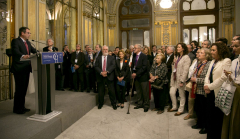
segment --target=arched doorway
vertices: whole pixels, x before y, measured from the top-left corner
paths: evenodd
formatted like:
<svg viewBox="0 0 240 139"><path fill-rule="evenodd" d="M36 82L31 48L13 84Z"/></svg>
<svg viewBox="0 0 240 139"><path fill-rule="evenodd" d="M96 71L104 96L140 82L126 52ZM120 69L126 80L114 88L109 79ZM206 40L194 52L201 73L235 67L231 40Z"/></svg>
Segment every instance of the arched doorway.
<svg viewBox="0 0 240 139"><path fill-rule="evenodd" d="M180 15L181 35L181 41L187 44L191 44L189 43L194 40L199 42L200 46L202 42L207 39L211 41L212 43L215 42L215 41L218 36L218 23L219 19L218 0L182 0L180 3Z"/></svg>
<svg viewBox="0 0 240 139"><path fill-rule="evenodd" d="M152 6L149 0L122 0L122 1L119 7L119 47L124 48L128 48L130 45L139 44L150 46L152 45Z"/></svg>

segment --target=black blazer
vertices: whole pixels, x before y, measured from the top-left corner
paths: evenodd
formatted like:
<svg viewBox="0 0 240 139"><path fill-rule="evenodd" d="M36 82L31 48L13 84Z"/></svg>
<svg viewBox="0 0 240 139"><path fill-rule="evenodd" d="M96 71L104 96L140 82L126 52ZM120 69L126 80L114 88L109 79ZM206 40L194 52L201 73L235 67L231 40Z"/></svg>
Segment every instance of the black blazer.
<svg viewBox="0 0 240 139"><path fill-rule="evenodd" d="M43 52L48 52L49 51L48 48L50 46L47 46L43 48ZM58 48L54 47L52 47L53 52L59 51L58 50Z"/></svg>
<svg viewBox="0 0 240 139"><path fill-rule="evenodd" d="M12 65L10 71L13 73L21 73L26 72L24 73L31 72L32 72L32 68L30 62L28 61L20 61L21 57L24 55L28 55L26 47L24 43L20 37L17 38L12 40L11 44L12 58ZM36 49L34 47L33 48L31 44L27 39L26 43L27 42L29 53L36 53Z"/></svg>
<svg viewBox="0 0 240 139"><path fill-rule="evenodd" d="M63 72L64 76L66 73L67 75L69 71L71 66L71 54L68 52L63 52L65 53L63 57L63 61L62 66L63 68Z"/></svg>
<svg viewBox="0 0 240 139"><path fill-rule="evenodd" d="M108 71L107 78L108 80L113 81L114 79L114 72L116 67L116 63L114 57L109 55L107 57L106 71ZM102 82L103 80L103 76L99 74L102 72L102 56L100 56L96 59L95 66L96 67L94 67L97 73L96 75L97 79L97 82Z"/></svg>
<svg viewBox="0 0 240 139"><path fill-rule="evenodd" d="M149 80L149 72L147 71L148 67L148 59L147 55L146 55L141 52L140 57L139 55L138 61L136 67L135 66L136 54L133 55L132 63L131 67L131 71L134 71L132 72L136 73L136 78L134 78L140 82L145 82ZM133 70L134 68L134 66L136 70Z"/></svg>
<svg viewBox="0 0 240 139"><path fill-rule="evenodd" d="M76 56L76 52L73 52L71 55L71 63L73 67L75 64L79 66L78 70L77 68L78 73L83 73L84 69L84 65L85 59L84 54L81 52L80 51L77 58ZM77 63L75 63L75 59L78 59Z"/></svg>
<svg viewBox="0 0 240 139"><path fill-rule="evenodd" d="M97 57L97 53L98 53L97 51L94 55L94 63L95 63L97 58L102 56L102 51L100 51Z"/></svg>
<svg viewBox="0 0 240 139"><path fill-rule="evenodd" d="M118 77L124 77L124 79L122 80L126 81L130 81L130 73L129 60L126 60L126 58L123 62L123 65L121 71L120 68L120 59L117 59L116 61L115 76Z"/></svg>
<svg viewBox="0 0 240 139"><path fill-rule="evenodd" d="M88 54L86 54L84 55L85 59L84 63L85 71L90 69L92 67L86 68L87 64L88 66L91 61L89 61L88 56ZM93 55L93 61L95 59L95 55ZM92 62L92 64L93 64L93 63Z"/></svg>
<svg viewBox="0 0 240 139"><path fill-rule="evenodd" d="M153 52L151 52L151 55L153 59L156 57L157 53L157 51L155 56L154 57Z"/></svg>
<svg viewBox="0 0 240 139"><path fill-rule="evenodd" d="M166 59L165 63L166 63L168 71L167 73L167 77L170 82L172 70L172 65L174 58L174 54L172 54L167 62L167 55L165 55Z"/></svg>

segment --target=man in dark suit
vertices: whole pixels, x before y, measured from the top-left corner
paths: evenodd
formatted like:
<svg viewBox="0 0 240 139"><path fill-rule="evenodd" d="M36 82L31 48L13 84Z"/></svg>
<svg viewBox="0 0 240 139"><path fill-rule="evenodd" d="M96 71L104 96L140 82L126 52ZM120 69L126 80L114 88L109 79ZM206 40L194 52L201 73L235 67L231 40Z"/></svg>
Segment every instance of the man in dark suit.
<svg viewBox="0 0 240 139"><path fill-rule="evenodd" d="M43 48L43 52L57 52L58 50L58 48L53 46L54 43L52 39L48 39L47 42L48 46L47 46Z"/></svg>
<svg viewBox="0 0 240 139"><path fill-rule="evenodd" d="M87 92L89 93L91 88L93 88L93 91L96 92L95 76L95 71L93 66L93 62L94 56L92 53L92 49L93 48L89 47L86 55L85 56L85 70L84 70L86 78Z"/></svg>
<svg viewBox="0 0 240 139"><path fill-rule="evenodd" d="M63 72L62 63L56 63L55 66L55 78L56 90L66 91L63 88ZM52 39L47 39L47 44L49 45L43 48L43 52L58 52L58 48L53 46L54 42ZM48 65L46 66L47 70L47 74L50 74L50 66ZM47 75L47 76L48 79L47 79L50 83L50 75ZM50 86L47 87L50 89Z"/></svg>
<svg viewBox="0 0 240 139"><path fill-rule="evenodd" d="M71 63L75 70L75 72L73 74L73 80L74 88L75 92L78 92L78 87L80 81L81 87L81 92L85 91L84 90L83 87L84 89L84 77L83 79L84 66L85 58L83 53L81 52L80 51L80 46L78 43L76 46L76 50L73 54L72 52L71 59Z"/></svg>
<svg viewBox="0 0 240 139"><path fill-rule="evenodd" d="M150 103L149 102L149 74L147 71L148 61L148 57L140 51L142 46L141 44L135 44L134 49L134 51L135 55L133 56L131 68L132 74L132 78L135 79L135 85L138 97L138 103L136 107L133 108L135 109L144 108L144 112L147 112L149 108Z"/></svg>
<svg viewBox="0 0 240 139"><path fill-rule="evenodd" d="M197 57L196 56L193 52L193 47L192 46L188 44L187 46L188 48L188 55L191 61L192 64L193 60Z"/></svg>
<svg viewBox="0 0 240 139"><path fill-rule="evenodd" d="M157 46L155 45L152 46L152 50L151 54L154 60L155 56L156 58L157 52Z"/></svg>
<svg viewBox="0 0 240 139"><path fill-rule="evenodd" d="M167 66L168 70L167 75L168 83L164 85L166 85L165 90L164 89L166 96L167 94L167 104L169 105L168 112L172 107L172 103L169 92L170 91L169 88L170 90L170 85L172 70L172 64L174 60L174 54L173 54L175 50L174 46L168 46L166 50L166 60L165 62Z"/></svg>
<svg viewBox="0 0 240 139"><path fill-rule="evenodd" d="M66 88L70 86L70 82L71 66L71 55L69 51L68 45L64 45L63 50L63 61L62 65L63 71L63 84L64 88Z"/></svg>
<svg viewBox="0 0 240 139"><path fill-rule="evenodd" d="M191 45L192 47L193 45L193 53L195 56L198 49L199 44L198 43L198 42L194 40L190 43Z"/></svg>
<svg viewBox="0 0 240 139"><path fill-rule="evenodd" d="M114 79L115 63L116 65L115 60L113 56L109 56L108 53L108 46L104 45L102 49L102 56L98 57L95 63L95 67L94 67L97 73L96 75L98 86L99 99L99 104L98 109L101 109L104 103L104 93L105 85L109 86L108 87L108 92L111 103L114 110L118 109L117 108L116 103L116 99L114 85Z"/></svg>
<svg viewBox="0 0 240 139"><path fill-rule="evenodd" d="M94 55L95 58L93 64L95 65L96 60L97 58L102 56L102 50L101 52L102 46L99 44L98 43L95 47L96 53Z"/></svg>
<svg viewBox="0 0 240 139"><path fill-rule="evenodd" d="M30 72L32 72L31 62L29 61L19 61L22 59L28 59L31 52L32 53L36 53L36 49L32 47L30 42L28 40L31 34L30 31L30 29L26 27L21 27L19 30L19 37L15 39L13 39L11 43L12 53L12 66L10 70L14 74L15 84L15 90L14 101L13 112L19 114L23 114L26 112L30 111L30 109L25 108L25 98L28 86L29 80L29 76Z"/></svg>

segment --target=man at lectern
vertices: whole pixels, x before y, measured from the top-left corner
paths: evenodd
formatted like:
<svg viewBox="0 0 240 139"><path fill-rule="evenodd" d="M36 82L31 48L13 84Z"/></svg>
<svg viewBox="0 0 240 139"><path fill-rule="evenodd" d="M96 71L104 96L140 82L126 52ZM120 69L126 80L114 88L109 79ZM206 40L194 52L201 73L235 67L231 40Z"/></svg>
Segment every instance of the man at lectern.
<svg viewBox="0 0 240 139"><path fill-rule="evenodd" d="M30 42L28 40L31 34L30 31L30 29L26 27L21 27L19 30L19 37L15 39L13 39L11 43L12 57L12 65L10 71L14 74L15 84L15 90L14 101L13 112L17 114L23 114L26 112L30 111L30 109L25 108L25 98L28 86L29 80L29 76L30 72L32 72L31 62L29 61L19 61L22 59L27 59L30 57L30 53L36 53L36 49L32 47Z"/></svg>

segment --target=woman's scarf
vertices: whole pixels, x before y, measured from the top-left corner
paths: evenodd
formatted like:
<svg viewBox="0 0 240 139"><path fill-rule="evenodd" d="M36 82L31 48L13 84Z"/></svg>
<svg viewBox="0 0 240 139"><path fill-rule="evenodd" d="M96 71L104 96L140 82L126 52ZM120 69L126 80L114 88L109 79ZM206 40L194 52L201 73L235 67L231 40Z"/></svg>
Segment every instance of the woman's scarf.
<svg viewBox="0 0 240 139"><path fill-rule="evenodd" d="M198 66L194 72L193 76L194 75L196 75L196 78L199 78L201 73L202 73L203 70L205 66L208 61L206 60L204 61L200 64ZM192 85L191 98L195 98L195 94L197 90L197 86L196 82L193 82Z"/></svg>

